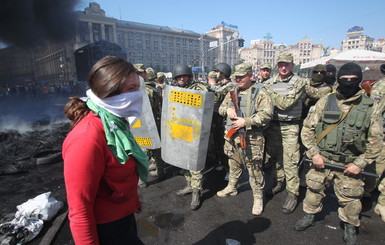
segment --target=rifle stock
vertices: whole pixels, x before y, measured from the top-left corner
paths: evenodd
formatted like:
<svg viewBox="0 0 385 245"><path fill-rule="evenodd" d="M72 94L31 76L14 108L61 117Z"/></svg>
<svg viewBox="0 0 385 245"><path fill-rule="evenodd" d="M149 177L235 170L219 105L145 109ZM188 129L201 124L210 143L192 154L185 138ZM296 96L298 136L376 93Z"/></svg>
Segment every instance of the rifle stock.
<svg viewBox="0 0 385 245"><path fill-rule="evenodd" d="M346 167L333 164L325 162L325 164L324 162L326 168L337 170L343 171L347 168ZM363 176L370 177L379 178L379 176L377 174L369 172L363 171L362 171L359 173ZM312 164L312 160L306 158L305 161L307 162L311 162Z"/></svg>

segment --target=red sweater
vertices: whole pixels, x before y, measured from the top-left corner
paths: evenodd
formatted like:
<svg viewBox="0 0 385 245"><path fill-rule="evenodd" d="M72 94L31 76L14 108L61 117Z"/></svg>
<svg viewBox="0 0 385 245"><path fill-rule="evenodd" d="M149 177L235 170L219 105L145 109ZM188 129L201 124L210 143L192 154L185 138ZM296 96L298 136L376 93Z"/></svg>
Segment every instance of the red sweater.
<svg viewBox="0 0 385 245"><path fill-rule="evenodd" d="M108 148L104 130L101 119L90 113L85 117L70 131L63 144L64 175L69 211L70 228L76 245L87 244L99 244L97 235L96 224L108 223L122 218L138 211L140 207L139 197L137 190L138 181L137 164L134 158L130 158L125 164L120 164Z"/></svg>

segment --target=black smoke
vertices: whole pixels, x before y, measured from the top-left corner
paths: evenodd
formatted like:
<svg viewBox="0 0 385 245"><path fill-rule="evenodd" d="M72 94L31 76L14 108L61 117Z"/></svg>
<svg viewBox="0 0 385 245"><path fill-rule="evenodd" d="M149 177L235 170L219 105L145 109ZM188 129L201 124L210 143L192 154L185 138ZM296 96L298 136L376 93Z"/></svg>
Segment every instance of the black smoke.
<svg viewBox="0 0 385 245"><path fill-rule="evenodd" d="M0 0L0 41L13 45L24 48L32 47L47 40L54 41L67 41L75 36L76 17L74 9L79 0Z"/></svg>

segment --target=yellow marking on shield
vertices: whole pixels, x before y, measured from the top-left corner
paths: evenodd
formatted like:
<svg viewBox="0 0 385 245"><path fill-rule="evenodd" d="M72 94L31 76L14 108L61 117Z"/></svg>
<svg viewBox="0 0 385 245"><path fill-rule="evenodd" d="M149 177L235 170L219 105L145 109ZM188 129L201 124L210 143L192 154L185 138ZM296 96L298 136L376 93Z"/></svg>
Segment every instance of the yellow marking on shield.
<svg viewBox="0 0 385 245"><path fill-rule="evenodd" d="M152 146L152 142L150 138L138 137L134 137L139 146L146 146L150 147Z"/></svg>
<svg viewBox="0 0 385 245"><path fill-rule="evenodd" d="M190 142L192 142L193 138L193 131L194 131L193 127L188 126L175 123L172 123L171 126L171 136L174 138L176 138Z"/></svg>
<svg viewBox="0 0 385 245"><path fill-rule="evenodd" d="M142 127L141 124L141 120L139 119L134 123L136 124L132 125L132 128L138 128Z"/></svg>
<svg viewBox="0 0 385 245"><path fill-rule="evenodd" d="M187 106L198 107L198 108L202 107L203 103L203 96L199 94L196 94L188 92L184 92L172 90L170 93L169 101L172 103L177 103L182 104Z"/></svg>

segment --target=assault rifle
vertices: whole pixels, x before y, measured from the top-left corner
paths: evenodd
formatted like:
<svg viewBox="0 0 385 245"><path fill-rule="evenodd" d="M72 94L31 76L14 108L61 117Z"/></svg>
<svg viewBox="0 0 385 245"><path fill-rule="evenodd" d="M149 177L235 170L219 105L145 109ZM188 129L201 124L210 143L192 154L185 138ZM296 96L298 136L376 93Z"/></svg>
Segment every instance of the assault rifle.
<svg viewBox="0 0 385 245"><path fill-rule="evenodd" d="M247 145L246 140L246 133L244 128L240 128L237 130L233 128L231 128L226 135L227 138L231 138L235 132L238 132L238 134L240 141L240 145L241 149L246 149ZM230 96L235 110L238 117L243 117L242 112L239 107L238 104L238 96L236 91L230 91Z"/></svg>
<svg viewBox="0 0 385 245"><path fill-rule="evenodd" d="M325 167L330 169L339 171L343 171L347 168L346 167L333 164L325 162L324 163ZM379 177L377 174L369 172L363 171L361 171L360 174L366 177L380 178ZM312 163L312 160L305 158L305 161L308 162Z"/></svg>

